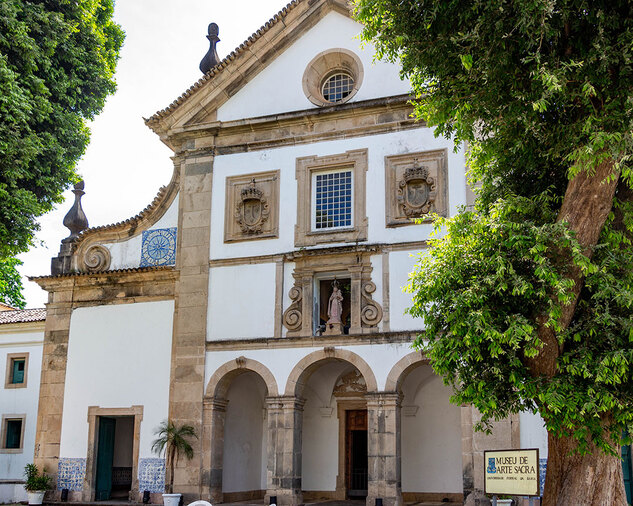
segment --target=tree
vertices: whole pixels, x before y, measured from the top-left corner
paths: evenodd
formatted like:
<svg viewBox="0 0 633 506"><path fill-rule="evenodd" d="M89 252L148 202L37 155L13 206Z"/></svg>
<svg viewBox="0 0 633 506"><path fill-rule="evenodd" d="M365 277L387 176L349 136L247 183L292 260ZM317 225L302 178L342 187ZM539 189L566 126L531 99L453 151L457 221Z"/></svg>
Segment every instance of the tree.
<svg viewBox="0 0 633 506"><path fill-rule="evenodd" d="M22 283L20 275L17 270L17 266L23 263L16 258L10 258L4 259L0 258L0 302L18 308L24 308L26 304L21 292L22 288Z"/></svg>
<svg viewBox="0 0 633 506"><path fill-rule="evenodd" d="M436 133L467 144L471 180L480 184L476 206L448 220L437 219L436 237L422 255L408 286L414 297L410 314L424 318L425 332L416 343L429 354L434 368L455 389L454 403L472 403L482 414L482 426L522 410L538 410L547 425L549 458L544 496L544 505L626 504L619 451L623 431L633 426L633 190L632 152L633 84L633 4L623 0L596 1L486 0L471 2L376 0L356 0L356 16L365 26L363 37L376 43L378 57L402 63L402 73L414 83L416 115L435 128Z"/></svg>
<svg viewBox="0 0 633 506"><path fill-rule="evenodd" d="M173 494L174 471L175 465L182 454L190 461L193 457L194 451L188 439L192 437L197 438L195 428L189 425L176 426L172 421L164 420L154 433L158 437L153 441L152 450L159 455L164 452L169 472L169 482L166 488L166 493Z"/></svg>
<svg viewBox="0 0 633 506"><path fill-rule="evenodd" d="M5 259L25 251L32 245L34 232L38 229L37 218L52 209L54 204L62 201L62 192L77 178L75 166L89 142L89 131L86 123L102 110L107 96L115 91L114 73L124 35L120 27L112 21L113 0L42 0L6 0L0 3L0 257Z"/></svg>

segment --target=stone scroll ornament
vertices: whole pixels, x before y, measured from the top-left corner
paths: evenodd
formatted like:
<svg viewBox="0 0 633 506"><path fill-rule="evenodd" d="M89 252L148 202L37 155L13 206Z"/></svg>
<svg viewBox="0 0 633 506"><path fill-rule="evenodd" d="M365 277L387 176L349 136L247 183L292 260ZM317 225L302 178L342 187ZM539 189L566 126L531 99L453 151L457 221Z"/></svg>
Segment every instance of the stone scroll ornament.
<svg viewBox="0 0 633 506"><path fill-rule="evenodd" d="M302 324L302 313L301 309L302 299L302 292L301 288L294 286L289 292L289 296L292 301L291 305L288 308L283 315L283 325L290 331L300 330Z"/></svg>
<svg viewBox="0 0 633 506"><path fill-rule="evenodd" d="M241 190L239 202L236 205L235 214L236 220L244 234L261 234L263 224L269 219L269 206L262 190L258 188L254 177L249 185Z"/></svg>
<svg viewBox="0 0 633 506"><path fill-rule="evenodd" d="M382 306L372 299L372 293L376 291L376 286L372 281L368 281L363 284L362 291L362 297L361 320L363 326L374 327L382 320L383 316Z"/></svg>
<svg viewBox="0 0 633 506"><path fill-rule="evenodd" d="M88 272L96 272L108 270L110 266L111 260L110 251L105 247L101 245L91 245L86 251L83 258L83 262Z"/></svg>
<svg viewBox="0 0 633 506"><path fill-rule="evenodd" d="M416 159L413 167L407 168L398 184L398 193L397 200L405 216L409 218L415 218L429 213L434 210L434 205L436 198L436 182L434 178L429 175L429 169L425 166L419 166Z"/></svg>

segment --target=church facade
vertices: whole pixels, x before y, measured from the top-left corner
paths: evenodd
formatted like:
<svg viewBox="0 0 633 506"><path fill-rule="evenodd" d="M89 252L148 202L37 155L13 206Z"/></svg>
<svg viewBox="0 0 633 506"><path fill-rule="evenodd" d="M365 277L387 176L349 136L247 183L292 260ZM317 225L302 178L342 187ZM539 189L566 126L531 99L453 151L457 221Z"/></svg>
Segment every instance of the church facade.
<svg viewBox="0 0 633 506"><path fill-rule="evenodd" d="M160 502L165 483L165 461L151 451L155 428L165 419L196 428L193 460L180 459L174 472L175 492L184 493L186 502L200 498L213 502L262 501L288 505L332 499L366 498L367 504L399 505L409 501L460 501L483 484L483 450L539 446L543 460L547 457L546 435L538 418L525 413L497 423L491 436L472 432L478 414L470 407L450 404L451 392L412 344L423 325L406 314L412 297L402 290L433 229L431 213L450 217L473 201L465 176L465 148L433 135L432 130L411 118L410 83L400 79L398 65L373 61L374 48L359 42L360 25L351 18L346 1L337 0L294 0L221 62L212 56L206 74L169 106L145 122L173 152L173 178L142 213L122 223L82 230L78 204L84 189L76 186L77 202L73 216L79 225L53 261L53 274L33 279L49 293L42 351L41 382L34 447L35 462L55 474L55 499L67 488L71 502L126 497L137 502L147 490L153 502ZM218 27L210 26L209 38L214 45Z"/></svg>

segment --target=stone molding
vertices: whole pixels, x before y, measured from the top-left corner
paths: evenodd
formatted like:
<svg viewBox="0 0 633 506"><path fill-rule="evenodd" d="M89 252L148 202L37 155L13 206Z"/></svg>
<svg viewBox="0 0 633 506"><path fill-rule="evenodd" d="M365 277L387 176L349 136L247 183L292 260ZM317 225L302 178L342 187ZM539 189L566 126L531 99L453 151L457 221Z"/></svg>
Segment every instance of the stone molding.
<svg viewBox="0 0 633 506"><path fill-rule="evenodd" d="M385 391L401 392L402 384L411 371L420 365L430 364L430 360L420 352L412 352L401 359L393 366L388 375L385 386Z"/></svg>
<svg viewBox="0 0 633 506"><path fill-rule="evenodd" d="M351 324L349 330L349 334L367 334L379 332L378 325L382 318L382 307L371 297L376 288L371 278L372 268L369 252L351 251L345 254L322 255L318 256L314 255L299 256L294 259L295 268L292 274L295 281L289 292L292 303L285 311L283 317L283 324L287 327L287 337L310 336L314 335L314 312L313 297L315 281L319 275L334 274L339 278L349 278L351 291L350 296L350 314Z"/></svg>
<svg viewBox="0 0 633 506"><path fill-rule="evenodd" d="M335 155L302 157L296 159L297 199L297 224L295 228L295 247L313 246L320 243L339 242L355 242L367 240L367 231L368 225L366 213L366 173L368 169L368 149L358 149ZM313 207L312 184L313 174L333 169L351 169L353 174L352 178L353 222L351 227L343 229L319 230L312 230L312 217Z"/></svg>
<svg viewBox="0 0 633 506"><path fill-rule="evenodd" d="M350 351L332 347L327 347L322 350L315 351L302 358L294 367L288 377L285 390L285 395L296 397L300 396L310 375L325 361L344 361L349 363L355 367L362 375L367 388L367 392L373 392L377 391L377 382L374 374L370 366L358 355Z"/></svg>
<svg viewBox="0 0 633 506"><path fill-rule="evenodd" d="M244 373L252 372L258 375L263 381L267 388L267 395L272 396L278 396L278 390L277 383L272 373L268 368L258 361L241 356L224 364L214 371L208 382L205 392L205 399L223 399L225 398L231 383L236 377Z"/></svg>
<svg viewBox="0 0 633 506"><path fill-rule="evenodd" d="M139 501L138 467L140 443L140 428L143 417L144 406L140 405L135 405L125 408L105 408L97 406L89 406L87 415L88 429L87 455L86 460L86 469L82 491L82 501L95 501L95 495L97 464L98 438L99 430L98 417L105 416L112 417L129 416L134 418L133 437L132 466L132 483L129 495L129 500L134 501Z"/></svg>
<svg viewBox="0 0 633 506"><path fill-rule="evenodd" d="M353 88L349 95L336 103L339 104L350 101L355 95L362 84L364 75L364 71L362 63L358 56L350 50L342 48L334 48L323 51L315 56L308 65L303 75L302 81L302 85L304 93L310 102L320 107L329 106L334 103L324 99L322 92L322 86L324 81L328 76L338 72L343 72L349 74L353 78L354 82Z"/></svg>
<svg viewBox="0 0 633 506"><path fill-rule="evenodd" d="M179 167L175 165L171 180L167 186L162 187L150 205L137 215L122 222L99 227L90 228L82 232L77 240L73 245L74 251L71 263L71 269L77 272L98 272L107 271L110 266L110 253L102 244L107 244L123 242L141 234L155 224L168 210L178 193L179 187Z"/></svg>
<svg viewBox="0 0 633 506"><path fill-rule="evenodd" d="M26 424L26 419L27 415L24 413L17 414L7 413L3 413L0 422L0 454L20 454L24 452L24 436ZM17 448L6 448L7 435L6 433L8 420L21 420L20 446Z"/></svg>
<svg viewBox="0 0 633 506"><path fill-rule="evenodd" d="M430 213L436 213L442 216L447 216L448 210L448 169L447 164L448 154L446 149L410 153L385 157L386 209L386 226L391 227L415 224L414 219L431 220Z"/></svg>
<svg viewBox="0 0 633 506"><path fill-rule="evenodd" d="M231 176L226 178L224 243L260 239L278 238L279 218L279 170Z"/></svg>

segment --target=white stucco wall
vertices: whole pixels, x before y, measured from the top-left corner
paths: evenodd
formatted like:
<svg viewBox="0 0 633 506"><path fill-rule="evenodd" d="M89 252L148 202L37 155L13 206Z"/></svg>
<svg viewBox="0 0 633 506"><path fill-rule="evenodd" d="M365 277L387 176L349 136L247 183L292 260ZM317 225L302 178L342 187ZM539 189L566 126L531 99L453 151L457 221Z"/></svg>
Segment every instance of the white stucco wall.
<svg viewBox="0 0 633 506"><path fill-rule="evenodd" d="M140 457L152 457L151 444L154 438L154 429L168 416L168 408L172 328L174 301L151 302L91 307L75 309L71 316L60 453L61 457L85 458L87 451L88 427L87 419L88 407L121 408L137 405L144 405L140 436Z"/></svg>
<svg viewBox="0 0 633 506"><path fill-rule="evenodd" d="M390 310L390 326L392 331L405 330L417 330L423 328L423 320L407 315L404 311L412 305L412 295L403 291L403 289L408 283L409 274L414 270L414 266L417 260L415 256L420 252L417 250L409 251L394 251L389 254L389 278Z"/></svg>
<svg viewBox="0 0 633 506"><path fill-rule="evenodd" d="M239 339L262 337L272 337L274 329L275 282L276 268L275 263L210 268L209 283L208 340Z"/></svg>
<svg viewBox="0 0 633 506"><path fill-rule="evenodd" d="M0 480L22 480L25 464L33 462L36 425L40 383L43 339L44 338L43 321L29 324L1 325L0 330L0 418L4 415L26 415L24 430L23 448L20 453L0 453ZM26 382L26 388L5 388L5 382L7 362L7 354L24 353L29 354ZM22 485L6 484L0 484L0 503L7 502L15 502L27 499Z"/></svg>
<svg viewBox="0 0 633 506"><path fill-rule="evenodd" d="M361 60L364 70L364 79L358 92L350 101L358 101L408 93L411 88L409 82L400 80L398 65L382 62L373 62L376 48L370 43L361 48L359 35L362 28L360 24L341 14L334 12L330 12L257 75L227 102L218 109L217 117L220 122L317 107L308 100L303 92L302 83L303 74L307 66L316 55L331 48L343 48L354 52Z"/></svg>
<svg viewBox="0 0 633 506"><path fill-rule="evenodd" d="M543 419L540 415L529 412L522 412L519 414L520 440L521 448L539 448L539 458L548 458L548 440L547 431L545 427Z"/></svg>
<svg viewBox="0 0 633 506"><path fill-rule="evenodd" d="M214 163L214 175L210 232L211 236L210 259L234 258L283 253L294 250L297 198L296 159L300 157L333 155L356 149L368 149L368 169L366 175L366 212L368 220L368 243L387 243L417 241L427 238L432 230L432 224L426 224L387 228L385 224L385 156L446 148L448 152L448 184L450 213L455 214L459 206L465 205L465 183L464 178L465 162L463 149L454 154L452 141L434 137L432 129L426 128L370 136L335 140L315 144L288 146L267 150L216 156ZM279 237L272 239L224 243L224 225L226 176L280 170Z"/></svg>
<svg viewBox="0 0 633 506"><path fill-rule="evenodd" d="M119 242L102 244L110 251L111 259L110 270L139 267L141 258L142 232L141 232L127 240ZM149 230L169 228L178 226L178 211L179 195L176 195L172 203L165 213Z"/></svg>
<svg viewBox="0 0 633 506"><path fill-rule="evenodd" d="M266 388L262 380L254 373L246 373L239 376L234 380L229 388L227 396L228 404L226 410L224 429L223 475L222 482L223 492L240 492L266 489L266 473L265 464L267 460L264 411L264 399Z"/></svg>
<svg viewBox="0 0 633 506"><path fill-rule="evenodd" d="M408 375L403 384L403 414L401 418L402 492L449 492L458 493L463 491L462 472L461 426L460 407L449 403L451 389L443 384L441 378L435 375L430 366L424 365L415 369ZM417 412L412 416L406 416L406 406L417 406Z"/></svg>

